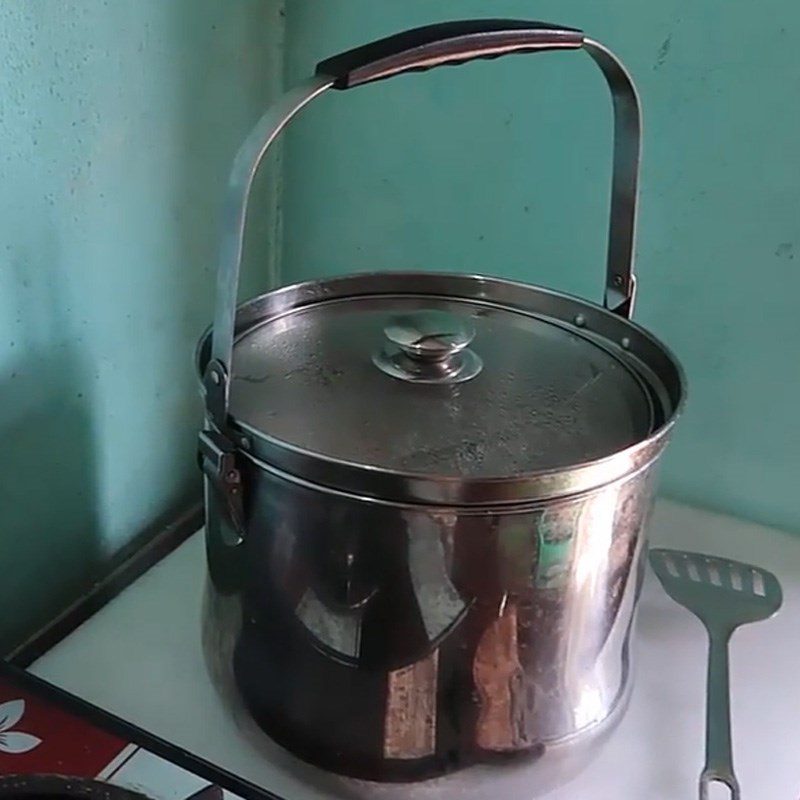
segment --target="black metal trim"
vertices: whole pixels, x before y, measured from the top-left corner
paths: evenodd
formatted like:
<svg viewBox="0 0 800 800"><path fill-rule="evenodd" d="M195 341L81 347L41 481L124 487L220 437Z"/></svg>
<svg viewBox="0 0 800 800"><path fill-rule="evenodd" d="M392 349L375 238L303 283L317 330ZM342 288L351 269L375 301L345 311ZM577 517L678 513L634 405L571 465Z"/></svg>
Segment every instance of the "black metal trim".
<svg viewBox="0 0 800 800"><path fill-rule="evenodd" d="M167 742L113 715L30 674L10 663L0 661L0 673L1 677L69 712L89 721L95 725L123 739L139 746L202 778L247 800L286 800L279 795L257 786L213 765L181 748Z"/></svg>

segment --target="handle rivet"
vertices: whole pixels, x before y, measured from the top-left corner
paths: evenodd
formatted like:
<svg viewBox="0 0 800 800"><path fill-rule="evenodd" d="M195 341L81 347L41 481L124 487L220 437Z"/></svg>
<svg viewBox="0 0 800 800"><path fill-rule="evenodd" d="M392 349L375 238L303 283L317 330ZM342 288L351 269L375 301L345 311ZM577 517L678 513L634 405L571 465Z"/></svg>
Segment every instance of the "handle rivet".
<svg viewBox="0 0 800 800"><path fill-rule="evenodd" d="M622 276L618 274L616 276L615 274L613 281L615 286L620 287L622 286L624 281Z"/></svg>
<svg viewBox="0 0 800 800"><path fill-rule="evenodd" d="M586 323L585 315L579 314L574 317L574 322L577 327L585 327Z"/></svg>
<svg viewBox="0 0 800 800"><path fill-rule="evenodd" d="M251 443L249 439L245 436L244 436L240 438L239 443L242 448L246 450L249 450L251 446Z"/></svg>
<svg viewBox="0 0 800 800"><path fill-rule="evenodd" d="M221 380L220 375L217 371L211 371L210 375L211 379L211 380L215 385L219 385Z"/></svg>
<svg viewBox="0 0 800 800"><path fill-rule="evenodd" d="M621 341L621 345L623 349L628 350L630 347L630 339L627 337L623 337Z"/></svg>

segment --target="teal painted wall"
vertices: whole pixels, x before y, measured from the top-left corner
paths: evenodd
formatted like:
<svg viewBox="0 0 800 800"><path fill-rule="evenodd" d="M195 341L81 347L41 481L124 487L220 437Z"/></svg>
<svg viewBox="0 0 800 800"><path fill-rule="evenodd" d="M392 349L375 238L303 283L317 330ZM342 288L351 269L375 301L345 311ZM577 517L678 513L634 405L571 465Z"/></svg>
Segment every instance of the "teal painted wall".
<svg viewBox="0 0 800 800"><path fill-rule="evenodd" d="M792 45L800 32L800 6L766 0L756 27L750 6L713 0L693 7L671 0L659 4L528 1L412 0L392 4L352 0L288 0L285 29L281 0L12 1L0 4L0 425L5 461L0 490L0 650L40 623L96 576L111 554L158 518L168 518L197 497L193 437L200 417L190 353L211 312L219 202L234 150L280 85L304 76L326 55L400 29L443 19L483 15L534 16L580 26L615 49L632 69L644 99L646 129L638 266L641 293L636 318L668 341L688 368L691 401L665 465L664 490L674 497L800 531L800 510L792 496L800 471L798 268L800 264L800 55ZM602 79L585 56L553 53L484 62L399 79L322 99L290 130L285 154L256 183L243 295L267 285L281 263L284 280L385 267L473 270L531 280L597 299L601 292L609 173L610 111Z"/></svg>
<svg viewBox="0 0 800 800"><path fill-rule="evenodd" d="M724 0L602 3L513 0L489 4L472 0L406 0L402 3L377 3L372 0L288 0L286 68L290 82L309 73L319 58L401 29L444 19L483 16L533 17L578 26L616 51L631 69L644 100L645 136L638 256L640 298L635 318L669 343L685 365L690 383L690 402L665 463L662 489L674 497L800 532L797 484L800 477L800 312L800 50L800 4L767 0L758 7ZM284 280L378 268L431 268L476 271L529 280L595 299L601 298L609 177L611 111L602 77L587 56L571 53L545 53L442 69L323 97L289 130L284 159L282 203Z"/></svg>
<svg viewBox="0 0 800 800"><path fill-rule="evenodd" d="M109 555L158 518L169 517L195 499L199 484L194 457L194 437L200 418L191 360L193 345L210 318L220 197L236 147L281 85L282 4L260 0L172 0L27 2L12 0L0 4L0 435L4 463L0 485L0 651L35 626L92 579ZM259 266L248 271L250 291L263 284L273 262L275 181L267 174L257 186L251 259Z"/></svg>

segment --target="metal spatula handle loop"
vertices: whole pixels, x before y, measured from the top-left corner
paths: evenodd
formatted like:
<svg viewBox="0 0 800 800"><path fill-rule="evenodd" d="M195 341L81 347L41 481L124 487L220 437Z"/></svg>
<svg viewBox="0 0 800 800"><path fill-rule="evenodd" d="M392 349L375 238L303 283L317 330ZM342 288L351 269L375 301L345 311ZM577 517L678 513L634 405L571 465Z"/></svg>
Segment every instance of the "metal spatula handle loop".
<svg viewBox="0 0 800 800"><path fill-rule="evenodd" d="M709 638L709 650L707 688L706 762L700 778L699 800L709 800L709 789L715 782L724 783L729 789L732 800L740 800L740 790L733 768L730 711L728 643L733 630L707 627Z"/></svg>
<svg viewBox="0 0 800 800"><path fill-rule="evenodd" d="M699 781L699 800L710 800L709 790L715 783L727 786L731 800L740 800L740 788L734 772L732 755L728 643L735 629L741 625L766 619L778 611L782 603L782 591L777 578L766 570L736 561L695 553L664 549L650 549L650 562L660 582L669 596L690 611L702 622L708 633L709 649L707 680L706 735L706 762Z"/></svg>

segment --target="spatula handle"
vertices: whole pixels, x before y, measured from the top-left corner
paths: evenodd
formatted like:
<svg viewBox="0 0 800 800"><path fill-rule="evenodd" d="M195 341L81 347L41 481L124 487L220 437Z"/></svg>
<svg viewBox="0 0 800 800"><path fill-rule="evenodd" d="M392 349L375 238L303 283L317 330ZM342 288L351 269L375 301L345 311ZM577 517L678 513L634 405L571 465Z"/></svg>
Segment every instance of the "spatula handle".
<svg viewBox="0 0 800 800"><path fill-rule="evenodd" d="M714 783L722 783L729 788L732 800L740 800L740 789L733 769L732 756L728 652L728 644L732 631L713 630L709 627L709 651L707 685L706 752L706 763L700 778L700 800L709 800L709 787Z"/></svg>

